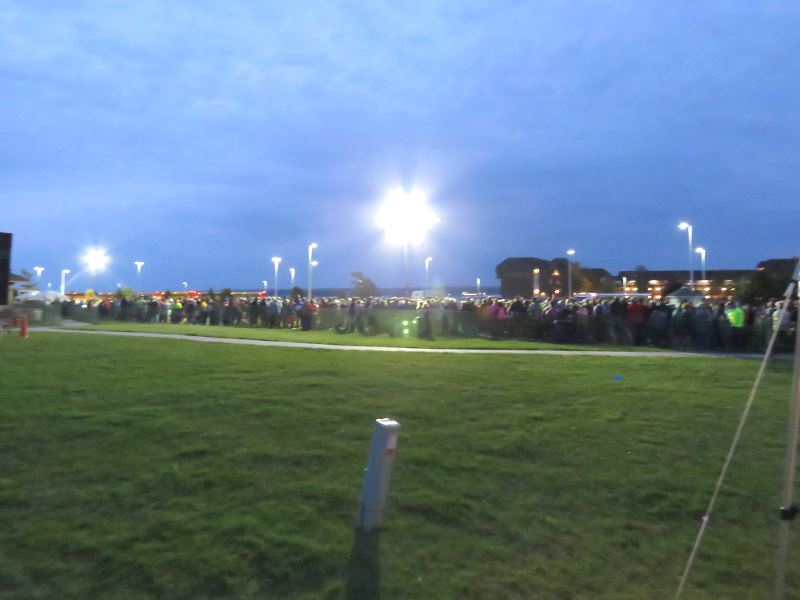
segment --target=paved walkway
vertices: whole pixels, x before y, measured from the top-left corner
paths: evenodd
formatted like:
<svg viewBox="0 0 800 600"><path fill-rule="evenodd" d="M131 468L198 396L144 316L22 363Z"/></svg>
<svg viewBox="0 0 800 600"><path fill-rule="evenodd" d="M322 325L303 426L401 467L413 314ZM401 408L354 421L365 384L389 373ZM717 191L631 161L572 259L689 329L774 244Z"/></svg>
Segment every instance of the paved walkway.
<svg viewBox="0 0 800 600"><path fill-rule="evenodd" d="M529 355L584 356L654 358L720 358L724 357L743 358L762 358L761 354L739 354L697 353L666 351L610 351L588 350L553 350L533 349L529 350L495 349L418 348L327 344L319 343L275 341L174 334L85 330L78 328L60 328L38 327L31 330L33 333L40 332L109 336L181 340L205 343L215 343L252 346L327 350L389 352L436 354L484 354Z"/></svg>

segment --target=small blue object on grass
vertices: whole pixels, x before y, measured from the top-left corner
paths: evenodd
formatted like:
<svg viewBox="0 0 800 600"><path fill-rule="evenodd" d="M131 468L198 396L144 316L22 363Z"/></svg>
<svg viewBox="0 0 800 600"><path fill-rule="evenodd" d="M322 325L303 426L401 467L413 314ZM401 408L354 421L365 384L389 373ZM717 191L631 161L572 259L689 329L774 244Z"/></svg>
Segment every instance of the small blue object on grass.
<svg viewBox="0 0 800 600"><path fill-rule="evenodd" d="M614 375L613 379L616 381L620 381L622 379L621 375Z"/></svg>

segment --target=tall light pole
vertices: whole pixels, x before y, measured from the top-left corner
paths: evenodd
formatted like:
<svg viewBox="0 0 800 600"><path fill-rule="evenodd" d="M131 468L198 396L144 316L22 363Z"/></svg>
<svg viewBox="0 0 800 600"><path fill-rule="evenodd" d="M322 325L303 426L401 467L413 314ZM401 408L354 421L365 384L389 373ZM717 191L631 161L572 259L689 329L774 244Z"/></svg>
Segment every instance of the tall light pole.
<svg viewBox="0 0 800 600"><path fill-rule="evenodd" d="M476 278L477 295L480 295L481 291L480 290L480 285L481 281L480 278Z"/></svg>
<svg viewBox="0 0 800 600"><path fill-rule="evenodd" d="M267 292L268 290L268 281L266 280L262 280L262 283L264 291Z"/></svg>
<svg viewBox="0 0 800 600"><path fill-rule="evenodd" d="M698 247L694 250L701 255L701 278L704 282L706 279L706 250L702 247Z"/></svg>
<svg viewBox="0 0 800 600"><path fill-rule="evenodd" d="M678 226L680 230L686 230L688 234L688 244L689 266L689 278L688 287L693 289L693 244L692 240L693 236L693 227L689 223L685 222L681 222Z"/></svg>
<svg viewBox="0 0 800 600"><path fill-rule="evenodd" d="M187 281L183 281L182 283L181 281L182 287L183 285L185 291L188 290L188 283Z"/></svg>
<svg viewBox="0 0 800 600"><path fill-rule="evenodd" d="M432 257L427 257L425 260L425 266L426 288L426 293L431 296L430 287L429 267L431 260L432 262Z"/></svg>
<svg viewBox="0 0 800 600"><path fill-rule="evenodd" d="M310 302L312 295L312 288L313 250L317 248L318 244L314 242L308 246L308 298Z"/></svg>
<svg viewBox="0 0 800 600"><path fill-rule="evenodd" d="M144 264L144 262L140 260L138 260L133 263L136 267L137 271L137 285L138 291L141 291L141 282L140 284L141 276L141 271Z"/></svg>
<svg viewBox="0 0 800 600"><path fill-rule="evenodd" d="M45 268L40 266L36 266L32 269L36 272L37 276L37 280L40 281L41 279L41 275Z"/></svg>
<svg viewBox="0 0 800 600"><path fill-rule="evenodd" d="M309 272L315 268L319 264L317 260L312 260L309 266ZM309 293L308 300L311 301L312 299L312 297Z"/></svg>
<svg viewBox="0 0 800 600"><path fill-rule="evenodd" d="M65 278L67 274L71 273L72 272L68 269L62 269L61 272L61 276L60 295L63 296L65 295Z"/></svg>
<svg viewBox="0 0 800 600"><path fill-rule="evenodd" d="M406 294L410 296L410 286L408 270L408 246L422 241L429 229L435 225L439 219L427 204L427 198L420 190L412 189L409 193L399 187L389 192L377 215L377 225L384 230L386 239L391 243L402 245L403 249Z"/></svg>
<svg viewBox="0 0 800 600"><path fill-rule="evenodd" d="M540 274L540 268L534 268L532 272L533 274L533 296L538 298L540 291L540 280L539 282Z"/></svg>
<svg viewBox="0 0 800 600"><path fill-rule="evenodd" d="M295 278L296 270L293 266L289 268L290 278L290 293L291 295L291 290L293 290L295 286Z"/></svg>
<svg viewBox="0 0 800 600"><path fill-rule="evenodd" d="M575 249L568 249L566 252L567 257L568 275L568 298L571 298L572 294L573 285L572 284L572 269L570 257L575 254Z"/></svg>
<svg viewBox="0 0 800 600"><path fill-rule="evenodd" d="M274 264L274 278L275 292L274 296L277 297L279 296L278 275L278 271L280 262L282 261L281 257L276 256L271 259Z"/></svg>

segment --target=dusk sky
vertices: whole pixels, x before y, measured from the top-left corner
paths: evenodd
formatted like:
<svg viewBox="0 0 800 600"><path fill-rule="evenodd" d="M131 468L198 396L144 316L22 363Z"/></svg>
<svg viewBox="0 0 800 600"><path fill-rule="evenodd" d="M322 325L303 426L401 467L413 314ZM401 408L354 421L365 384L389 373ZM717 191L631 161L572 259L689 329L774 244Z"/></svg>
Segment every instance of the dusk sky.
<svg viewBox="0 0 800 600"><path fill-rule="evenodd" d="M386 287L403 285L402 248L384 243L374 217L386 191L399 186L422 189L441 221L410 254L412 283L423 284L425 256L432 256L431 278L448 285L496 284L494 266L508 256L554 257L573 247L581 264L617 271L643 264L650 268L687 268L687 238L676 226L683 219L694 225L695 242L708 250L708 268L751 268L761 259L798 255L800 201L800 2L641 2L260 2L24 2L0 1L0 230L14 233L12 271L45 266L44 280L56 288L62 267L78 274L69 289L114 289L117 284L136 286L134 260L145 261L140 285L148 289L178 289L184 279L193 288L255 288L273 276L271 256L282 256L281 287L288 287L288 266L298 267L298 283L305 285L308 243L318 242L315 287L345 287L356 269ZM80 254L90 245L106 247L113 260L107 273L93 277L81 272Z"/></svg>

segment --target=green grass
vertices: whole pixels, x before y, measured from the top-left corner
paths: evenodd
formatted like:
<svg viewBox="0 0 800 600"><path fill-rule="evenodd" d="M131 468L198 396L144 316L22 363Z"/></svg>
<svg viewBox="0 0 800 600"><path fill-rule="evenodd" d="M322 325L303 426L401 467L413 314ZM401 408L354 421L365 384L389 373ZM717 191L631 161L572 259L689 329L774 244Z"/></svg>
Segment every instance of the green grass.
<svg viewBox="0 0 800 600"><path fill-rule="evenodd" d="M215 337L323 344L420 348L471 349L498 349L529 350L541 349L554 350L599 350L620 351L625 350L648 351L660 351L660 349L648 347L576 344L558 344L521 340L477 338L436 338L432 340L419 339L415 337L393 337L387 334L367 336L356 333L337 333L331 330L314 330L306 332L295 329L275 329L263 328L168 324L144 324L132 322L104 322L98 325L88 326L84 328L106 331L146 332Z"/></svg>
<svg viewBox="0 0 800 600"><path fill-rule="evenodd" d="M3 390L0 407L0 599L156 598L615 599L671 598L758 366L756 362L731 359L659 359L486 355L417 355L208 345L178 340L115 338L33 332L30 339L0 338ZM771 595L791 369L779 364L768 373L684 597L688 599L763 599ZM388 512L380 539L354 541L353 522L374 418L395 417L402 425ZM798 543L791 546L791 598L797 598Z"/></svg>

